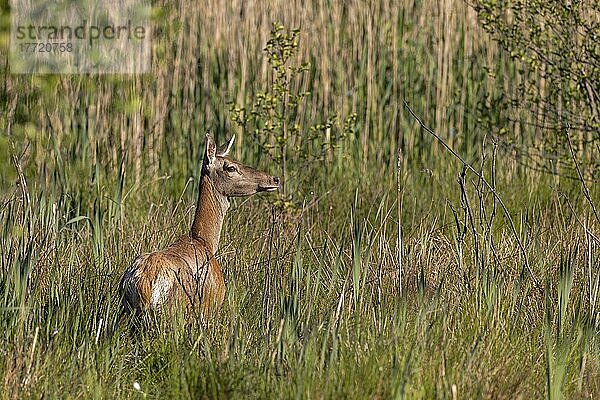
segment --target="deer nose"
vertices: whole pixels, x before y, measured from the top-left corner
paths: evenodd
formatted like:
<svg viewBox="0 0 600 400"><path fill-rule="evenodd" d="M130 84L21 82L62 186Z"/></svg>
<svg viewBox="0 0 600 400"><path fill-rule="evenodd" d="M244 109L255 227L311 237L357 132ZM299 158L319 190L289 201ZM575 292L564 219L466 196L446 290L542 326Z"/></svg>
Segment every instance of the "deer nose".
<svg viewBox="0 0 600 400"><path fill-rule="evenodd" d="M278 185L280 184L280 181L279 177L275 176L273 178L274 183Z"/></svg>

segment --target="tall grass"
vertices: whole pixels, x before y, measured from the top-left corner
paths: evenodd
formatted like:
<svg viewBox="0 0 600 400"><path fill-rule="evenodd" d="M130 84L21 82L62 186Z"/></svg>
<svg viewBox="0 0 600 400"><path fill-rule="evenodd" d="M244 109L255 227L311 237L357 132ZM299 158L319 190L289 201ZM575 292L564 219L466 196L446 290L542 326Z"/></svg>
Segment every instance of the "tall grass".
<svg viewBox="0 0 600 400"><path fill-rule="evenodd" d="M3 75L2 150L0 218L0 354L1 398L137 398L266 398L589 398L600 394L598 332L599 226L578 183L528 170L491 145L477 128L477 105L493 96L497 82L488 78L485 66L515 77L514 67L480 30L473 11L460 1L383 3L375 2L272 2L269 6L239 1L217 3L207 8L191 2L156 4L158 33L152 74L144 76L21 76ZM310 75L294 84L294 89L313 92L295 117L306 127L333 115L358 114L356 130L332 156L332 161L288 166L310 174L296 192L297 214L282 212L268 195L233 202L224 227L218 257L224 269L228 292L219 316L204 326L162 322L141 332L118 322L120 310L116 290L121 272L139 253L165 247L191 226L205 130L214 131L219 139L237 132L234 157L269 170L269 159L258 153L249 134L230 123L227 102L248 105L270 84L269 70L262 51L274 20L301 29L298 60L311 62ZM403 99L479 172L480 178L464 169L403 108ZM513 231L492 190L501 197L515 226ZM589 187L592 201L600 198L599 188Z"/></svg>
<svg viewBox="0 0 600 400"><path fill-rule="evenodd" d="M156 25L158 32L153 44L152 72L144 76L26 76L6 75L4 89L8 109L3 123L10 128L10 136L31 140L30 167L48 184L56 175L73 174L87 179L87 165L98 161L112 175L124 159L135 181L139 182L142 171L175 173L194 170L197 158L197 148L206 129L215 131L219 138L236 128L229 121L227 101L248 107L271 80L263 51L273 20L302 30L298 61L310 62L310 73L294 83L296 90L312 92L296 118L306 126L325 121L328 116L357 114L359 129L349 151L359 151L362 159L383 162L393 169L396 151L400 146L409 157L418 159L431 144L426 136L411 134L411 122L402 111L402 100L406 99L446 137L450 138L471 154L476 138L477 105L491 95L494 82L482 68L489 63L500 69L506 62L478 27L474 11L460 1L449 0L442 2L407 2L394 4L339 2L329 4L275 1L265 5L242 2L219 2L206 9L192 2L156 5ZM235 146L240 153L254 158L255 152L241 136ZM78 160L73 171L61 164L74 158ZM12 171L5 171L6 178L13 179Z"/></svg>
<svg viewBox="0 0 600 400"><path fill-rule="evenodd" d="M228 292L223 311L208 326L153 329L136 334L116 322L120 311L115 289L123 266L140 251L164 246L189 225L190 215L174 225L170 213L177 201L168 197L157 198L164 205L141 210L125 209L130 216L116 229L117 222L105 219L101 228L105 241L102 257L95 254L100 240L91 220L66 221L68 217L47 210L43 197L32 196L31 223L52 234L50 243L30 234L3 236L5 248L23 248L23 253L3 252L3 392L5 397L42 396L128 397L142 395L133 388L134 381L151 397L347 397L450 397L454 390L460 397L559 397L584 397L598 393L596 322L591 311L585 274L585 257L598 257L597 247L584 254L572 250L572 244L583 241L580 225L571 213L556 214L554 209L566 206L559 195L547 194L548 207L534 203L529 209L528 223L534 231L528 244L535 272L547 285L543 292L520 274L519 255L509 230L499 222L493 223L494 251L490 239L483 239L476 254L471 233L464 238L462 265L452 239L455 225L451 212L443 213L445 201L458 202L458 191L449 187L431 200L435 214L407 206L404 288L402 295L395 294L395 202L384 194L389 188L332 194L330 199L305 210L303 222L285 229L277 219L271 221L266 198L239 206L228 221L220 254L227 278ZM372 205L359 199L379 194L381 200ZM13 211L4 220L6 229L15 215ZM416 177L409 180L411 186L425 183ZM328 210L331 202L341 210Z"/></svg>

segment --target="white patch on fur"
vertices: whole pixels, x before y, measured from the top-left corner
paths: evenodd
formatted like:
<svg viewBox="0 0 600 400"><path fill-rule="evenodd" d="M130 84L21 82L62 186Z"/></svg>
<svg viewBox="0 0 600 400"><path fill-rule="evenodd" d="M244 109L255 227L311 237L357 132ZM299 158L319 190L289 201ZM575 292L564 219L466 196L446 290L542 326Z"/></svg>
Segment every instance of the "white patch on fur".
<svg viewBox="0 0 600 400"><path fill-rule="evenodd" d="M167 277L159 274L156 278L152 285L152 292L151 303L152 307L157 307L164 303L171 288L172 284L171 280Z"/></svg>

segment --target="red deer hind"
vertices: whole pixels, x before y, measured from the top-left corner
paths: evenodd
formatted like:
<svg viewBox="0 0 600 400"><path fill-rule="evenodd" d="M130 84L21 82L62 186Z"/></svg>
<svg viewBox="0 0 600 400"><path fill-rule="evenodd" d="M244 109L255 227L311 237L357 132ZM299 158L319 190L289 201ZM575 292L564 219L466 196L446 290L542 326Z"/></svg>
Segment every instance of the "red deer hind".
<svg viewBox="0 0 600 400"><path fill-rule="evenodd" d="M190 232L165 249L139 256L123 274L119 288L125 310L141 315L150 310L156 310L166 307L171 309L180 304L186 305L187 311L198 312L205 319L209 311L220 307L224 299L225 287L222 271L215 256L218 246L224 216L229 207L229 197L248 196L258 192L278 190L279 178L241 164L227 157L235 137L231 138L227 145L217 150L215 143L211 135L206 134L206 146L199 185L199 194L193 223Z"/></svg>

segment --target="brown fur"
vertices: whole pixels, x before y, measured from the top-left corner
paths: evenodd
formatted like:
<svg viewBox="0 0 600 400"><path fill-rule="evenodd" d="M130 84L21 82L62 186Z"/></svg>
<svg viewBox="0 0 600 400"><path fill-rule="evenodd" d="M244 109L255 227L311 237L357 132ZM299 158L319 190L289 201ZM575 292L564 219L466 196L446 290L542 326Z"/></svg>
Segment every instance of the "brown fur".
<svg viewBox="0 0 600 400"><path fill-rule="evenodd" d="M217 250L223 220L229 205L228 197L239 196L246 196L262 191L277 190L279 179L238 163L226 157L233 140L229 142L227 148L218 152L212 138L207 134L207 143L200 183L200 188L194 221L190 232L165 249L137 257L123 275L119 288L125 308L140 315L150 310L169 309L185 305L188 311L206 317L211 310L219 308L225 298L225 284L220 266L214 255Z"/></svg>
<svg viewBox="0 0 600 400"><path fill-rule="evenodd" d="M216 259L203 241L185 235L173 244L165 249L139 256L125 273L121 283L121 291L128 306L140 313L166 305L170 307L176 306L182 302L191 307L190 312L200 312L205 316L209 309L221 305L225 294L225 285L220 266Z"/></svg>

